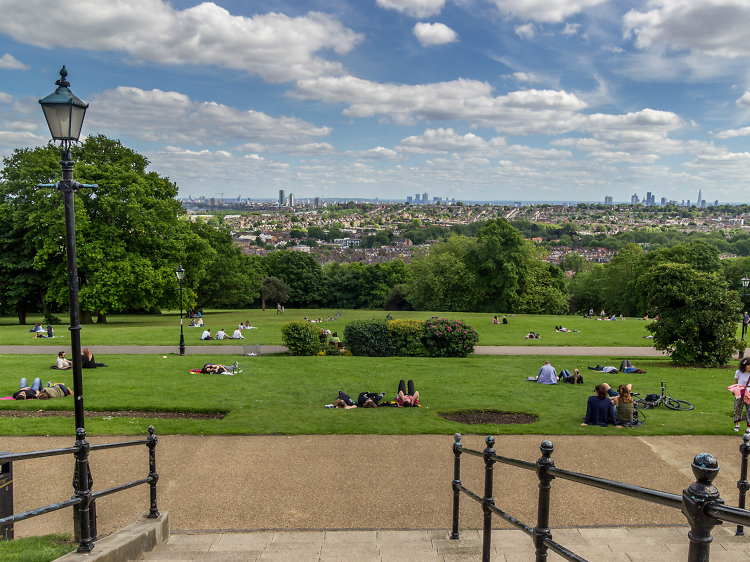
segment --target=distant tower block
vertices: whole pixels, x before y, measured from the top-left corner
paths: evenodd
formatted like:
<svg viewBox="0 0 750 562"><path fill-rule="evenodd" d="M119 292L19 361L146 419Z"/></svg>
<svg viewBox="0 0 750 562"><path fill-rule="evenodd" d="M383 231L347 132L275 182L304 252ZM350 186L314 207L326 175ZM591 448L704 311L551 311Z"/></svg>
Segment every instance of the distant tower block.
<svg viewBox="0 0 750 562"><path fill-rule="evenodd" d="M285 202L285 194L284 190L279 190L279 206L284 206Z"/></svg>

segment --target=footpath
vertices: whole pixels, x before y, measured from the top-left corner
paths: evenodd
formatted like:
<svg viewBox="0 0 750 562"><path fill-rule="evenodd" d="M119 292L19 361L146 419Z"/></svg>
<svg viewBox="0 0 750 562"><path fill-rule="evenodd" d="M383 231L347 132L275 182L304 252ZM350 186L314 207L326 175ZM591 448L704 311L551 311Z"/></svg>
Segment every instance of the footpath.
<svg viewBox="0 0 750 562"><path fill-rule="evenodd" d="M475 355L509 355L560 356L594 356L627 358L634 357L662 357L666 354L651 347L568 347L546 346L476 346ZM179 346L102 346L90 345L89 347L94 355L130 354L179 354ZM70 344L55 347L47 345L43 346L8 345L0 346L0 354L35 354L56 355L57 351L64 350L70 352ZM241 345L228 345L219 344L208 346L186 346L186 354L219 355L223 354L232 355L243 355L245 347ZM287 348L283 346L268 346L259 346L260 354L269 354L286 352ZM258 346L248 346L254 349Z"/></svg>
<svg viewBox="0 0 750 562"><path fill-rule="evenodd" d="M451 521L453 456L451 435L179 436L161 436L156 452L159 510L169 512L172 535L168 543L143 556L143 560L289 560L293 562L355 560L426 560L448 562L480 559L482 515L479 505L461 497L461 542L446 540ZM552 484L551 523L553 537L588 560L646 561L686 560L688 527L680 511L556 479ZM694 480L689 464L697 453L708 452L717 457L722 471L714 482L728 505L737 505L741 439L737 434L719 436L637 437L623 436L553 436L554 458L558 467L678 494ZM15 510L19 512L71 497L72 461L66 456L15 463ZM530 525L535 525L538 480L533 472L498 464L495 468L495 495L497 506ZM144 477L148 471L146 447L141 451L118 449L92 452L90 459L95 491ZM102 537L130 524L148 508L148 487L139 487L97 501L98 529ZM530 540L494 517L497 534L493 541L493 561L534 560ZM750 538L731 536L732 525L715 528L711 561L750 560ZM539 445L547 436L497 436L497 454L534 462L540 456ZM63 510L16 524L16 537L71 530L70 510ZM3 437L1 449L16 452L71 446L72 437ZM484 473L482 459L464 456L461 481L472 491L482 493ZM483 435L467 435L462 439L466 448L483 449ZM91 437L92 444L110 441L112 437Z"/></svg>

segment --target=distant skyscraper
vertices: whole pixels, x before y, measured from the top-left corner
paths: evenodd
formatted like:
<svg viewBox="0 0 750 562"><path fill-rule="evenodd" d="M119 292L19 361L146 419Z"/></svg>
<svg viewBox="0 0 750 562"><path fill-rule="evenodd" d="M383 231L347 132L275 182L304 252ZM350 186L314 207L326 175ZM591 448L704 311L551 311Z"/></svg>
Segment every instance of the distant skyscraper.
<svg viewBox="0 0 750 562"><path fill-rule="evenodd" d="M635 195L631 196L631 205L637 205L639 202L639 198L637 194L633 194Z"/></svg>
<svg viewBox="0 0 750 562"><path fill-rule="evenodd" d="M416 204L420 203L420 194L417 193L414 199L414 203Z"/></svg>
<svg viewBox="0 0 750 562"><path fill-rule="evenodd" d="M612 205L613 203L613 197L611 196L605 196L605 200L604 204L607 205Z"/></svg>
<svg viewBox="0 0 750 562"><path fill-rule="evenodd" d="M701 206L702 196L702 189L699 189L699 193L696 205L699 207Z"/></svg>
<svg viewBox="0 0 750 562"><path fill-rule="evenodd" d="M422 197L422 203L425 204L429 204L429 197L427 192L425 192Z"/></svg>
<svg viewBox="0 0 750 562"><path fill-rule="evenodd" d="M284 190L279 190L279 206L284 206L285 202L285 194Z"/></svg>
<svg viewBox="0 0 750 562"><path fill-rule="evenodd" d="M294 194L290 193L289 198L289 206L292 206L292 208L295 204L295 199Z"/></svg>
<svg viewBox="0 0 750 562"><path fill-rule="evenodd" d="M315 208L317 208L321 207L321 198L319 197L315 197L314 202Z"/></svg>
<svg viewBox="0 0 750 562"><path fill-rule="evenodd" d="M407 196L407 202L408 204L412 204L413 202L413 197L411 196Z"/></svg>
<svg viewBox="0 0 750 562"><path fill-rule="evenodd" d="M667 200L664 196L663 198L662 196L660 204L662 206L666 206L667 202Z"/></svg>

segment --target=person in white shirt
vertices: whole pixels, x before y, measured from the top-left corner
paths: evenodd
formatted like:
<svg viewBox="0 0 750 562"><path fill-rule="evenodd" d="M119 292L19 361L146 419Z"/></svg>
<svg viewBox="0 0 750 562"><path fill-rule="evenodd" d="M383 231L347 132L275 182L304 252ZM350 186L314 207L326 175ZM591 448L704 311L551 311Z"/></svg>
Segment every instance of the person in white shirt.
<svg viewBox="0 0 750 562"><path fill-rule="evenodd" d="M239 328L235 330L233 334L232 339L244 339Z"/></svg>
<svg viewBox="0 0 750 562"><path fill-rule="evenodd" d="M70 369L72 366L72 361L65 359L65 351L60 351L58 355L57 362L57 368L62 370L66 369Z"/></svg>
<svg viewBox="0 0 750 562"><path fill-rule="evenodd" d="M201 337L201 340L212 340L213 338L211 335L210 329L208 329L204 331Z"/></svg>
<svg viewBox="0 0 750 562"><path fill-rule="evenodd" d="M216 337L217 340L222 340L226 338L227 336L226 332L222 329L221 329L217 332Z"/></svg>
<svg viewBox="0 0 750 562"><path fill-rule="evenodd" d="M745 397L748 392L748 388L750 385L750 359L744 357L740 362L739 367L735 374L735 384L728 388L735 394L734 415L735 426L734 431L738 433L742 415L743 406L745 409L745 416L747 423L746 433L750 433L750 405L745 402Z"/></svg>

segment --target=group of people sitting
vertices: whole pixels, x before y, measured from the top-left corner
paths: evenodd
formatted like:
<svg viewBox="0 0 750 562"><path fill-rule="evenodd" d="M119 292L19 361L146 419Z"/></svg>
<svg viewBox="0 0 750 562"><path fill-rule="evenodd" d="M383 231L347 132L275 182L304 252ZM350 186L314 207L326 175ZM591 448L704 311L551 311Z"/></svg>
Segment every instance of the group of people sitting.
<svg viewBox="0 0 750 562"><path fill-rule="evenodd" d="M109 365L102 363L97 363L89 348L83 348L81 359L82 361L82 368L89 368L106 367ZM52 367L61 370L66 370L71 369L73 365L72 361L66 358L66 351L60 351L56 360L56 365Z"/></svg>
<svg viewBox="0 0 750 562"><path fill-rule="evenodd" d="M187 326L190 327L202 327L204 326L204 322L202 317L198 317L191 320L191 323Z"/></svg>
<svg viewBox="0 0 750 562"><path fill-rule="evenodd" d="M506 316L503 316L501 321L498 320L498 316L497 315L493 317L492 324L493 325L498 325L500 324L507 325L508 323Z"/></svg>
<svg viewBox="0 0 750 562"><path fill-rule="evenodd" d="M53 338L53 329L51 324L48 324L46 330L42 328L41 324L35 324L35 326L29 331L35 334L34 337L37 338Z"/></svg>
<svg viewBox="0 0 750 562"><path fill-rule="evenodd" d="M30 387L26 378L20 378L20 389L12 395L13 400L47 399L62 397L72 395L71 390L61 383L48 383L46 388L42 386L42 382L40 378L35 378Z"/></svg>
<svg viewBox="0 0 750 562"><path fill-rule="evenodd" d="M408 380L408 386L402 378L399 383L397 395L391 400L384 399L386 392L377 393L364 391L360 393L356 402L347 394L339 389L337 398L332 403L325 406L327 408L332 408L353 409L358 407L373 408L386 406L395 407L420 407L419 394L415 389L413 380Z"/></svg>
<svg viewBox="0 0 750 562"><path fill-rule="evenodd" d="M586 415L582 426L591 425L597 425L606 428L610 423L619 428L633 424L634 403L631 384L618 386L618 391L614 391L607 382L595 386L595 395L588 397Z"/></svg>
<svg viewBox="0 0 750 562"><path fill-rule="evenodd" d="M565 383L576 384L583 384L583 378L578 369L574 369L574 373L571 373L567 370L561 370L559 378L555 368L551 365L549 361L545 361L544 365L540 369L538 375L535 377L528 377L527 380L536 382L541 384L556 385L560 379Z"/></svg>
<svg viewBox="0 0 750 562"><path fill-rule="evenodd" d="M208 340L241 339L245 339L242 334L242 330L253 328L249 326L245 327L241 323L238 328L234 331L231 337L225 332L223 328L217 332L215 338L211 334L211 329L206 329L201 336L201 340Z"/></svg>

